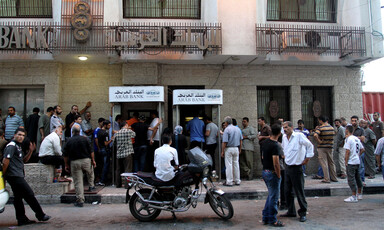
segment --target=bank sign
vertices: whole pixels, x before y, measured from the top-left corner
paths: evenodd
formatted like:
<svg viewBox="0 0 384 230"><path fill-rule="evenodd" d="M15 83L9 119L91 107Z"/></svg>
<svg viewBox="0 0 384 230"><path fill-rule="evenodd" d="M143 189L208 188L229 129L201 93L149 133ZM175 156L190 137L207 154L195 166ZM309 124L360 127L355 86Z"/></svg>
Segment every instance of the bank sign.
<svg viewBox="0 0 384 230"><path fill-rule="evenodd" d="M109 102L164 102L164 87L162 86L141 86L127 87L121 86L123 87L109 87Z"/></svg>
<svg viewBox="0 0 384 230"><path fill-rule="evenodd" d="M218 90L214 89L210 90L208 89L206 90L174 90L173 93L173 105L222 105L223 103L223 94L222 90Z"/></svg>

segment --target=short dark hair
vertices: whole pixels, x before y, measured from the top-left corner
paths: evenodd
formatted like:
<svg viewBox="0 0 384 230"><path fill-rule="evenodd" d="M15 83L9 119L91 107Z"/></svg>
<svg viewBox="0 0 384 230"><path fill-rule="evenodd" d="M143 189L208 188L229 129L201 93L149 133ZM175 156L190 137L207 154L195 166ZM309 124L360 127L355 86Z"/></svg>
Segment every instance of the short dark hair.
<svg viewBox="0 0 384 230"><path fill-rule="evenodd" d="M162 143L165 144L169 144L172 139L170 135L163 135L162 138Z"/></svg>
<svg viewBox="0 0 384 230"><path fill-rule="evenodd" d="M378 114L376 115L380 116L380 113L378 112L374 112L374 114Z"/></svg>
<svg viewBox="0 0 384 230"><path fill-rule="evenodd" d="M74 107L79 107L76 105L72 105L71 107L71 111Z"/></svg>
<svg viewBox="0 0 384 230"><path fill-rule="evenodd" d="M271 127L272 135L276 136L280 135L278 134L281 133L281 125L277 123L273 124Z"/></svg>
<svg viewBox="0 0 384 230"><path fill-rule="evenodd" d="M329 118L327 116L322 115L317 118L323 122L325 122L329 121Z"/></svg>
<svg viewBox="0 0 384 230"><path fill-rule="evenodd" d="M346 125L346 130L351 134L353 134L353 126L349 125L347 127Z"/></svg>
<svg viewBox="0 0 384 230"><path fill-rule="evenodd" d="M48 107L46 111L49 112L55 111L54 110L54 108L52 107Z"/></svg>
<svg viewBox="0 0 384 230"><path fill-rule="evenodd" d="M151 114L154 114L157 118L158 116L158 112L156 111L151 111L150 115Z"/></svg>
<svg viewBox="0 0 384 230"><path fill-rule="evenodd" d="M232 118L232 123L235 127L237 124L237 123L236 119Z"/></svg>
<svg viewBox="0 0 384 230"><path fill-rule="evenodd" d="M23 128L19 127L15 130L14 134L17 134L18 132L22 132L26 134L26 130Z"/></svg>
<svg viewBox="0 0 384 230"><path fill-rule="evenodd" d="M204 120L208 121L212 121L211 117L207 116L206 117L205 115Z"/></svg>
<svg viewBox="0 0 384 230"><path fill-rule="evenodd" d="M121 122L121 127L124 127L127 123L125 120Z"/></svg>
<svg viewBox="0 0 384 230"><path fill-rule="evenodd" d="M74 118L74 120L76 120L80 117L82 116L80 115L75 115Z"/></svg>
<svg viewBox="0 0 384 230"><path fill-rule="evenodd" d="M341 123L341 120L339 119L335 119L334 122L338 122Z"/></svg>
<svg viewBox="0 0 384 230"><path fill-rule="evenodd" d="M245 121L249 122L249 118L247 117L243 117L242 120L247 120Z"/></svg>
<svg viewBox="0 0 384 230"><path fill-rule="evenodd" d="M15 107L11 106L9 106L8 109L11 108L15 111L16 111Z"/></svg>
<svg viewBox="0 0 384 230"><path fill-rule="evenodd" d="M56 105L52 108L55 110L58 108L56 107L62 107L60 105Z"/></svg>
<svg viewBox="0 0 384 230"><path fill-rule="evenodd" d="M105 120L105 118L99 118L98 121L98 123L106 121Z"/></svg>
<svg viewBox="0 0 384 230"><path fill-rule="evenodd" d="M111 123L109 120L104 120L103 122L103 126L106 126Z"/></svg>
<svg viewBox="0 0 384 230"><path fill-rule="evenodd" d="M265 118L261 116L262 117L259 117L257 118L263 121L265 121Z"/></svg>
<svg viewBox="0 0 384 230"><path fill-rule="evenodd" d="M121 118L122 120L122 115L118 114L120 115L116 115L115 120L116 121L120 120Z"/></svg>
<svg viewBox="0 0 384 230"><path fill-rule="evenodd" d="M355 119L359 120L358 116L357 115L353 115L351 118L351 119Z"/></svg>
<svg viewBox="0 0 384 230"><path fill-rule="evenodd" d="M303 120L301 119L300 118L297 122L297 124L305 124Z"/></svg>
<svg viewBox="0 0 384 230"><path fill-rule="evenodd" d="M35 112L39 113L40 111L41 110L37 107L33 108L33 110L34 114Z"/></svg>

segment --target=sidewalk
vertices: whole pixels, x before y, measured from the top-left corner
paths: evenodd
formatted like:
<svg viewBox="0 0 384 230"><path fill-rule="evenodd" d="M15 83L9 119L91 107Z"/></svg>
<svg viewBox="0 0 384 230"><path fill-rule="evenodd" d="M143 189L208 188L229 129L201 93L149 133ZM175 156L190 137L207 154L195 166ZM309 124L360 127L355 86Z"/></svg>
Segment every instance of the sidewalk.
<svg viewBox="0 0 384 230"><path fill-rule="evenodd" d="M230 199L265 199L268 194L265 184L261 179L256 179L249 181L242 181L241 186L234 186L230 187L222 186L222 182L215 182L215 185L219 187L224 191ZM346 179L339 179L339 182L333 182L329 184L321 183L321 180L314 180L309 176L305 178L305 191L307 197L339 196L349 196L351 192ZM86 195L86 203L98 202L99 203L125 203L126 189L109 186L101 190L98 194L92 195ZM364 187L363 194L384 194L384 182L381 174L377 174L375 179L366 179L366 187ZM66 194L61 196L61 203L71 203L75 202L75 195L68 195ZM200 197L204 199L204 194ZM203 194L206 192L203 189ZM130 193L133 193L132 189Z"/></svg>

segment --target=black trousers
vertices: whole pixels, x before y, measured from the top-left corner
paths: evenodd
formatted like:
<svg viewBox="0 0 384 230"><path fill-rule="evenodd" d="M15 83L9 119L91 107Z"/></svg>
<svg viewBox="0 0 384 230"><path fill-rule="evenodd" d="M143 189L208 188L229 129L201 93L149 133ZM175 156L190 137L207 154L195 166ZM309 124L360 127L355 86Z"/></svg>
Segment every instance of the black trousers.
<svg viewBox="0 0 384 230"><path fill-rule="evenodd" d="M155 172L154 163L154 153L157 148L159 148L159 141L154 141L152 145L149 144L149 140L148 142L148 146L146 158L145 172Z"/></svg>
<svg viewBox="0 0 384 230"><path fill-rule="evenodd" d="M301 165L295 165L291 166L287 165L285 172L286 177L285 178L285 193L286 203L288 207L288 211L287 213L291 215L296 215L296 211L294 201L294 196L292 192L293 191L295 192L300 208L298 211L299 216L306 216L307 208L307 203L305 198L304 187L304 178L303 174L302 167Z"/></svg>
<svg viewBox="0 0 384 230"><path fill-rule="evenodd" d="M26 221L29 219L28 218L25 214L25 210L23 202L23 198L35 213L37 218L42 218L45 214L42 209L40 205L35 197L34 193L28 184L23 177L7 177L6 179L10 185L12 189L14 196L14 206L16 215L16 219L19 221Z"/></svg>
<svg viewBox="0 0 384 230"><path fill-rule="evenodd" d="M286 206L285 188L285 170L281 170L281 177L280 194L280 205Z"/></svg>
<svg viewBox="0 0 384 230"><path fill-rule="evenodd" d="M195 147L201 147L199 148L203 149L203 142L193 141L190 143L190 149L194 148Z"/></svg>
<svg viewBox="0 0 384 230"><path fill-rule="evenodd" d="M61 156L43 156L45 157L40 157L40 162L46 165L54 165L56 169L60 168L60 165L62 168L61 176L66 176L65 169L65 165L64 158Z"/></svg>
<svg viewBox="0 0 384 230"><path fill-rule="evenodd" d="M206 153L210 155L211 155L213 165L212 170L215 170L215 152L217 147L217 143L208 145L205 146L206 150Z"/></svg>

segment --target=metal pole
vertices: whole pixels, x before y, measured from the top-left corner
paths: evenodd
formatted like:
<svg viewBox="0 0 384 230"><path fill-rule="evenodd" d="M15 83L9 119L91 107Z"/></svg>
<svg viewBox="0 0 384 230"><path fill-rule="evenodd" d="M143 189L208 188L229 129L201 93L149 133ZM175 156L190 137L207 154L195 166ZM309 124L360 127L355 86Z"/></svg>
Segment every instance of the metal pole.
<svg viewBox="0 0 384 230"><path fill-rule="evenodd" d="M179 105L176 105L176 125L180 125L180 118L179 109Z"/></svg>
<svg viewBox="0 0 384 230"><path fill-rule="evenodd" d="M163 129L163 123L160 123L159 128L157 132L159 132L160 136L159 134L160 138L159 143L159 147L161 147L161 133ZM160 103L159 101L158 107L159 115L159 119L162 119L164 117L162 113L161 101Z"/></svg>
<svg viewBox="0 0 384 230"><path fill-rule="evenodd" d="M218 159L219 167L219 173L218 171L219 177L219 181L221 181L221 147L222 149L221 140L221 136L219 132L218 138L218 146L219 152L218 156L219 160ZM218 123L219 131L221 130L221 123L220 116L221 118L220 111L220 106L219 104L217 108L218 112Z"/></svg>
<svg viewBox="0 0 384 230"><path fill-rule="evenodd" d="M114 140L112 143L112 155L111 153L112 157L112 186L115 186L114 181L115 183L115 157ZM114 118L115 116L115 105L113 105L112 114L111 113L112 117L111 121L112 123L112 127L111 138L113 137L113 133L115 126Z"/></svg>

